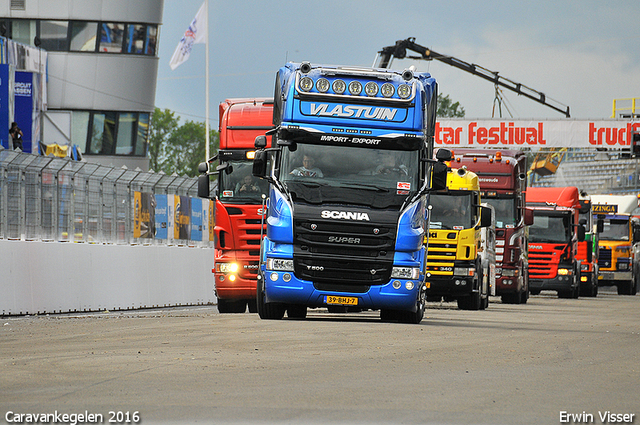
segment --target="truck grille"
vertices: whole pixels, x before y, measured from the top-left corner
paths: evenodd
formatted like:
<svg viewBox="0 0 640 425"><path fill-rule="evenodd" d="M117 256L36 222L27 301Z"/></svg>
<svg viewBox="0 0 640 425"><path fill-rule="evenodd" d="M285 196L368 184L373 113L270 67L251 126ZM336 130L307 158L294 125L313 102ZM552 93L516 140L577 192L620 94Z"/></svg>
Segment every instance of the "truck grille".
<svg viewBox="0 0 640 425"><path fill-rule="evenodd" d="M427 273L429 273L433 276L453 276L454 266L454 262L456 258L457 247L457 243L435 243L429 242L427 260Z"/></svg>
<svg viewBox="0 0 640 425"><path fill-rule="evenodd" d="M529 278L534 279L552 279L556 277L558 265L558 255L553 255L553 251L542 250L540 251L533 251L529 250L529 257L528 265L529 271Z"/></svg>
<svg viewBox="0 0 640 425"><path fill-rule="evenodd" d="M613 267L612 260L612 253L611 249L605 248L600 248L598 258L598 265L600 269L610 269Z"/></svg>
<svg viewBox="0 0 640 425"><path fill-rule="evenodd" d="M329 283L339 285L385 285L390 279L395 243L395 226L345 222L298 220L294 222L294 270L297 277L317 283Z"/></svg>

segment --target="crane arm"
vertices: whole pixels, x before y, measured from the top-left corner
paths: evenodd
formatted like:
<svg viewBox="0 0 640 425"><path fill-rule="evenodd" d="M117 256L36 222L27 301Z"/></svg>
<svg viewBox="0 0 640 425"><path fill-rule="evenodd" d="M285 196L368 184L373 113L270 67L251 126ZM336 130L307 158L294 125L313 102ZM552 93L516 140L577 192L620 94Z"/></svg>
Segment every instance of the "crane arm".
<svg viewBox="0 0 640 425"><path fill-rule="evenodd" d="M479 65L466 62L454 57L441 54L414 42L416 38L412 37L404 40L398 40L395 45L382 48L378 53L374 67L383 68L389 68L394 57L400 59L409 58L407 59L437 60L482 78L495 84L499 85L559 112L565 115L566 118L570 118L569 107L547 99L546 95L527 86L503 77L497 72L489 70ZM408 50L418 53L421 56L407 56Z"/></svg>

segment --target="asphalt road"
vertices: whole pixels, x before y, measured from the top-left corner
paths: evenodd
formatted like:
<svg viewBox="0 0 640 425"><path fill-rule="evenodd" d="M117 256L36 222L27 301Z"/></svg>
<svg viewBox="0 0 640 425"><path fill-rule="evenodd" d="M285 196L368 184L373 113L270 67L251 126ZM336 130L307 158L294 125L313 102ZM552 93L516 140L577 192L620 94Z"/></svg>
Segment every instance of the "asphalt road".
<svg viewBox="0 0 640 425"><path fill-rule="evenodd" d="M56 414L50 418L61 423L64 414L87 414L78 423L123 419L120 423L169 424L211 423L472 424L521 424L604 423L599 416L605 412L633 415L633 424L640 421L640 297L618 296L612 291L602 291L597 298L559 299L550 293L532 297L526 305L503 305L494 297L487 311L459 311L454 303L430 304L421 325L380 322L376 311L333 315L321 310L310 311L307 320L262 321L254 313L219 315L215 306L69 315L3 317L0 322L0 420L8 423L27 422L27 414ZM567 422L567 414L593 414L593 420Z"/></svg>

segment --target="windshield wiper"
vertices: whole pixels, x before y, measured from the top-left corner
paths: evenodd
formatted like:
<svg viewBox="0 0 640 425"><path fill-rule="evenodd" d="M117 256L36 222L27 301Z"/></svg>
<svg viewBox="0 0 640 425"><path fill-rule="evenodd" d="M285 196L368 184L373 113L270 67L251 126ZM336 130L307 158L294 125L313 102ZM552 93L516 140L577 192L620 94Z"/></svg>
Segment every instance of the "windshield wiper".
<svg viewBox="0 0 640 425"><path fill-rule="evenodd" d="M340 186L344 187L360 189L361 188L363 189L372 190L380 192L388 192L391 190L388 188L376 185L360 183L348 183Z"/></svg>

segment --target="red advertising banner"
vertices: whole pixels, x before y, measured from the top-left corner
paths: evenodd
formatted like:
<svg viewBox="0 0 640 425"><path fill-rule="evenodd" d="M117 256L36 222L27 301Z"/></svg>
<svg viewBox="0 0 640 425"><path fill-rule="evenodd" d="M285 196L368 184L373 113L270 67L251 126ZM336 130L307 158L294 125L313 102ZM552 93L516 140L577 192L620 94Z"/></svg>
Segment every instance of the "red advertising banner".
<svg viewBox="0 0 640 425"><path fill-rule="evenodd" d="M533 149L570 147L575 148L624 148L631 145L632 136L633 132L640 132L640 123L626 120L524 120L487 120L441 119L436 123L435 138L435 147L477 147L481 148L494 147L511 148L528 147Z"/></svg>

